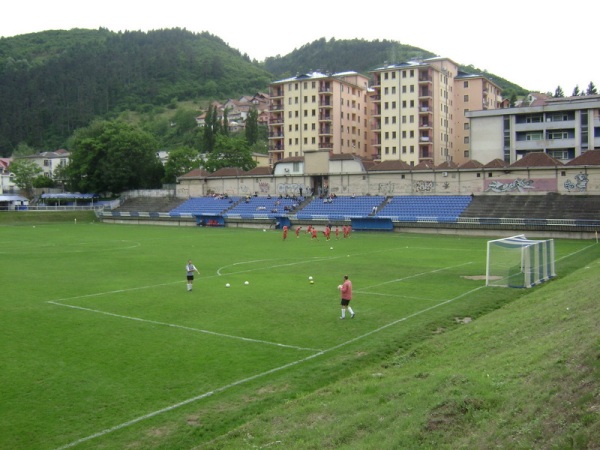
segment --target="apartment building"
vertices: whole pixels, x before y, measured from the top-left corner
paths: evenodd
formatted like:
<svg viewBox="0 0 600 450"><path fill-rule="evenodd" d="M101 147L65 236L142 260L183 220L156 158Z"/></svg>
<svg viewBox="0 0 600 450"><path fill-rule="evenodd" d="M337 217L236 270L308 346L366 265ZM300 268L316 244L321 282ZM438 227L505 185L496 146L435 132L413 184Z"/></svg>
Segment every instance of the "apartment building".
<svg viewBox="0 0 600 450"><path fill-rule="evenodd" d="M352 154L364 157L371 157L368 141L368 77L354 72L348 72L332 74L325 74L318 72L312 72L273 82L270 86L269 152L271 165L285 158L304 156L305 151L327 151L332 154Z"/></svg>
<svg viewBox="0 0 600 450"><path fill-rule="evenodd" d="M567 162L583 154L588 150L600 148L600 95L590 95L588 96L538 99L535 103L525 106L494 110L469 111L465 114L470 121L470 132L471 158L484 163L500 158L510 165L530 153L543 152L562 162Z"/></svg>
<svg viewBox="0 0 600 450"><path fill-rule="evenodd" d="M466 74L459 70L459 65L448 58L437 57L419 61L414 61L397 64L387 64L370 72L373 76L372 95L371 126L373 131L372 150L382 161L391 160L401 160L413 166L423 163L438 165L445 162L463 163L470 158L469 126L465 114L472 109L485 109L501 107L501 89L485 77Z"/></svg>

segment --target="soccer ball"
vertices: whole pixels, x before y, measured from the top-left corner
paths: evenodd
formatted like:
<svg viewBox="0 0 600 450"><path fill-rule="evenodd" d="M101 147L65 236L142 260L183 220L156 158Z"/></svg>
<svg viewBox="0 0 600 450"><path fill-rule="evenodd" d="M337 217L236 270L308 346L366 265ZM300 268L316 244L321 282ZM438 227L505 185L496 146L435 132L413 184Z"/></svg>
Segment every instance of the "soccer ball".
<svg viewBox="0 0 600 450"><path fill-rule="evenodd" d="M313 277L311 276L308 277L309 280L313 280Z"/></svg>
<svg viewBox="0 0 600 450"><path fill-rule="evenodd" d="M230 284L228 283L224 286L227 288L231 287L230 286Z"/></svg>
<svg viewBox="0 0 600 450"><path fill-rule="evenodd" d="M330 247L330 250L333 250L333 247Z"/></svg>
<svg viewBox="0 0 600 450"><path fill-rule="evenodd" d="M266 229L263 229L263 232L266 232Z"/></svg>
<svg viewBox="0 0 600 450"><path fill-rule="evenodd" d="M244 283L245 285L249 285L249 281L245 281Z"/></svg>
<svg viewBox="0 0 600 450"><path fill-rule="evenodd" d="M310 280L310 283L311 285L315 283L314 282L313 280Z"/></svg>

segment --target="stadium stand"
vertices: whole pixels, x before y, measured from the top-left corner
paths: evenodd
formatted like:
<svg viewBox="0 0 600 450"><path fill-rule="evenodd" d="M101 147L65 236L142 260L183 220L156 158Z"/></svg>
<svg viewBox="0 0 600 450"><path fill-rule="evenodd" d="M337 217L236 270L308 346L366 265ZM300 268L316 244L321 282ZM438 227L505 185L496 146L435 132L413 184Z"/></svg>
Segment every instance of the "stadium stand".
<svg viewBox="0 0 600 450"><path fill-rule="evenodd" d="M332 198L315 198L300 210L296 215L297 219L302 220L313 220L317 219L338 220L346 220L357 217L366 217L374 214L374 208L379 209L384 203L387 197L383 196L366 196L346 197L339 196Z"/></svg>
<svg viewBox="0 0 600 450"><path fill-rule="evenodd" d="M170 216L192 215L207 214L222 215L235 204L240 201L241 197L216 196L214 197L211 196L207 197L193 197L184 202L184 203L169 211Z"/></svg>
<svg viewBox="0 0 600 450"><path fill-rule="evenodd" d="M265 219L263 218L273 219L285 215L293 214L300 206L304 199L302 198L263 197L262 197L248 197L238 202L229 210L224 215L228 218L253 219Z"/></svg>
<svg viewBox="0 0 600 450"><path fill-rule="evenodd" d="M471 196L457 196L453 195L445 196L438 196L434 195L428 196L412 196L394 196L377 212L376 217L385 218L389 218L395 221L416 222L456 222L460 216L472 200Z"/></svg>

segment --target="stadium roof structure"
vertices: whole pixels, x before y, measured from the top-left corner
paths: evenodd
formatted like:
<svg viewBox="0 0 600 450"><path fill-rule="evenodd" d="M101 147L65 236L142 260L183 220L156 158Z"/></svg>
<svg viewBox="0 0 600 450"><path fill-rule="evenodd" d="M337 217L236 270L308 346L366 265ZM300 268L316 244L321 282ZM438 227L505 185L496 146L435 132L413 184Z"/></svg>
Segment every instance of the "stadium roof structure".
<svg viewBox="0 0 600 450"><path fill-rule="evenodd" d="M0 193L0 202L20 201L28 201L28 199L24 197L17 195L10 195L6 194L2 195Z"/></svg>
<svg viewBox="0 0 600 450"><path fill-rule="evenodd" d="M53 199L76 200L80 199L85 200L92 200L99 197L97 194L93 194L71 193L45 193L41 195L41 199Z"/></svg>

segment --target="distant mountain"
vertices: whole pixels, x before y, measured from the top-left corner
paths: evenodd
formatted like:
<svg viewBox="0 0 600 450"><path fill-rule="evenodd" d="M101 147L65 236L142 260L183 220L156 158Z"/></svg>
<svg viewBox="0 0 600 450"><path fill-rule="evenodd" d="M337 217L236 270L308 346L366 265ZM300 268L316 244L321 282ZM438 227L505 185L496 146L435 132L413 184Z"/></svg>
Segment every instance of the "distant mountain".
<svg viewBox="0 0 600 450"><path fill-rule="evenodd" d="M19 143L25 143L37 149L54 149L64 145L75 129L88 125L94 118L115 116L124 111L148 111L158 105L162 106L185 100L225 100L266 90L272 81L311 70L334 72L354 70L368 75L368 71L384 64L433 57L433 53L419 48L385 40L381 41L319 39L283 56L270 57L260 64L232 48L219 38L208 33L193 33L183 29L170 29L147 32L112 32L103 28L95 30L48 31L0 39L0 156L9 156ZM486 74L508 92L525 93L521 88L499 77ZM461 69L469 73L481 73L471 65Z"/></svg>

